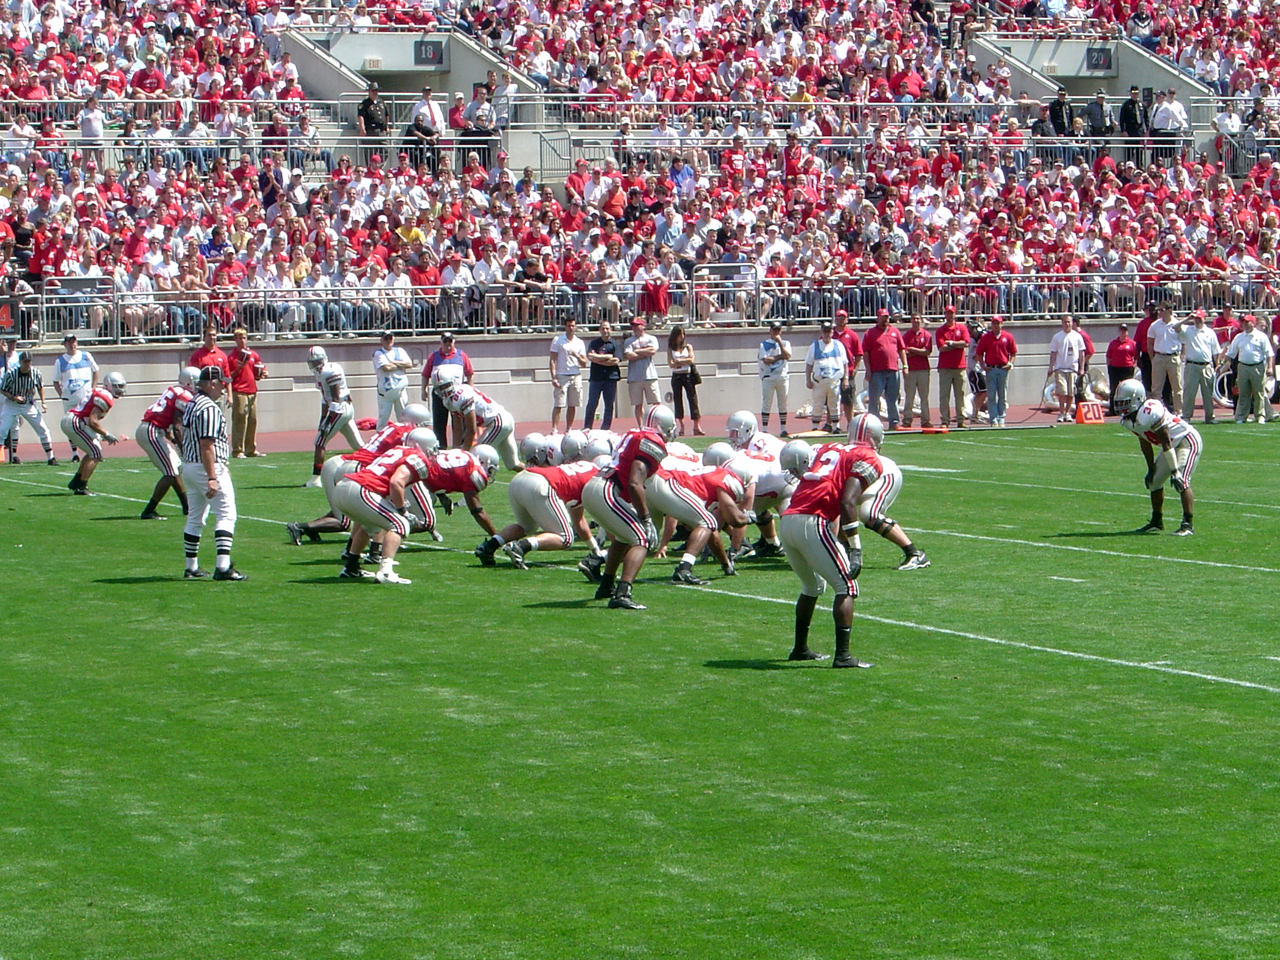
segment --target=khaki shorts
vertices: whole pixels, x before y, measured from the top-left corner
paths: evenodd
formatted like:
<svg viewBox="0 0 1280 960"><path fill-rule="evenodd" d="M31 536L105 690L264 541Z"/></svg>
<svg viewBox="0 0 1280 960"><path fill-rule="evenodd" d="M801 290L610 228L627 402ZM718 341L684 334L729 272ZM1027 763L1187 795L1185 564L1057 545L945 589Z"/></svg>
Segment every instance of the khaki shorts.
<svg viewBox="0 0 1280 960"><path fill-rule="evenodd" d="M1074 396L1075 390L1075 383L1077 375L1073 372L1069 371L1055 371L1053 375L1055 396L1060 396L1070 397Z"/></svg>
<svg viewBox="0 0 1280 960"><path fill-rule="evenodd" d="M526 536L531 536L540 531L546 532L560 536L566 548L573 544L574 538L573 524L568 508L554 491L546 477L528 470L516 475L509 483L508 496L515 523L523 529Z"/></svg>
<svg viewBox="0 0 1280 960"><path fill-rule="evenodd" d="M787 559L802 585L802 594L813 597L820 596L829 582L834 589L837 597L845 595L858 597L858 588L844 544L838 538L833 524L818 516L806 514L783 514L778 527L778 535L786 551Z"/></svg>
<svg viewBox="0 0 1280 960"><path fill-rule="evenodd" d="M643 381L628 381L628 392L631 405L639 405L643 403L656 404L660 402L657 380L645 380Z"/></svg>
<svg viewBox="0 0 1280 960"><path fill-rule="evenodd" d="M553 409L562 409L566 407L578 407L583 405L583 397L581 385L581 374L565 377L560 377L560 386L553 388Z"/></svg>

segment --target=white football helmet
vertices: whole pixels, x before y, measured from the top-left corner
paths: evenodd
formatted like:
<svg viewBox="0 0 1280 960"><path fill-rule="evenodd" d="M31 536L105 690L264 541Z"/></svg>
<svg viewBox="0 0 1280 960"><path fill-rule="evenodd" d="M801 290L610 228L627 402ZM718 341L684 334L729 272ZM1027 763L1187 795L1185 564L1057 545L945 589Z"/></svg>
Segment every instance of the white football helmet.
<svg viewBox="0 0 1280 960"><path fill-rule="evenodd" d="M478 444L471 451L480 463L487 478L492 479L499 469L500 463L500 458L495 448L487 444Z"/></svg>
<svg viewBox="0 0 1280 960"><path fill-rule="evenodd" d="M730 444L736 451L745 448L752 438L758 431L758 421L755 415L749 410L739 410L730 416L726 423L726 429Z"/></svg>
<svg viewBox="0 0 1280 960"><path fill-rule="evenodd" d="M324 366L328 361L327 352L323 347L317 345L310 347L306 364L313 370L318 370Z"/></svg>
<svg viewBox="0 0 1280 960"><path fill-rule="evenodd" d="M189 389L194 389L200 373L199 368L188 366L182 369L179 374L178 381L180 385Z"/></svg>
<svg viewBox="0 0 1280 960"><path fill-rule="evenodd" d="M753 482L754 477L751 471L746 465L740 457L729 461L723 465L726 470L734 476L741 485L744 491ZM741 499L740 493L736 498Z"/></svg>
<svg viewBox="0 0 1280 960"><path fill-rule="evenodd" d="M440 448L439 440L433 430L427 427L419 426L406 435L405 445L416 447L425 454L430 456L436 454Z"/></svg>
<svg viewBox="0 0 1280 960"><path fill-rule="evenodd" d="M885 433L883 422L875 415L868 413L854 414L850 421L847 442L852 445L870 445L874 450L879 451L883 442Z"/></svg>
<svg viewBox="0 0 1280 960"><path fill-rule="evenodd" d="M707 466L721 466L734 458L735 452L729 444L723 441L718 441L709 445L702 454L702 463Z"/></svg>
<svg viewBox="0 0 1280 960"><path fill-rule="evenodd" d="M534 431L520 440L518 450L521 461L528 465L537 466L547 465L547 442L544 435Z"/></svg>
<svg viewBox="0 0 1280 960"><path fill-rule="evenodd" d="M103 382L105 386L114 397L118 398L125 395L127 388L127 382L124 376L118 372L110 372L105 377Z"/></svg>
<svg viewBox="0 0 1280 960"><path fill-rule="evenodd" d="M432 372L430 379L431 389L438 395L443 395L447 387L453 384L464 380L461 369L457 364L447 364L436 368Z"/></svg>
<svg viewBox="0 0 1280 960"><path fill-rule="evenodd" d="M678 425L673 411L664 404L656 404L647 411L644 418L644 428L657 433L666 441L674 440L678 434Z"/></svg>
<svg viewBox="0 0 1280 960"><path fill-rule="evenodd" d="M1136 413L1147 399L1145 388L1141 381L1134 379L1128 379L1118 384L1114 396L1114 407L1124 415Z"/></svg>
<svg viewBox="0 0 1280 960"><path fill-rule="evenodd" d="M416 427L425 426L431 421L432 417L431 411L424 403L413 403L407 405L404 409L402 415L403 422Z"/></svg>
<svg viewBox="0 0 1280 960"><path fill-rule="evenodd" d="M779 464L783 470L798 478L802 478L809 469L812 461L813 453L812 447L805 440L792 440L785 445L779 456Z"/></svg>
<svg viewBox="0 0 1280 960"><path fill-rule="evenodd" d="M612 445L609 441L601 437L589 441L582 450L581 454L583 460L589 460L594 462L600 456L612 457L613 452Z"/></svg>
<svg viewBox="0 0 1280 960"><path fill-rule="evenodd" d="M588 443L587 435L582 430L570 430L564 434L561 443L561 451L564 462L572 462L583 459L585 449Z"/></svg>
<svg viewBox="0 0 1280 960"><path fill-rule="evenodd" d="M612 465L613 460L611 455L601 455L594 458L593 463L598 470L602 470Z"/></svg>

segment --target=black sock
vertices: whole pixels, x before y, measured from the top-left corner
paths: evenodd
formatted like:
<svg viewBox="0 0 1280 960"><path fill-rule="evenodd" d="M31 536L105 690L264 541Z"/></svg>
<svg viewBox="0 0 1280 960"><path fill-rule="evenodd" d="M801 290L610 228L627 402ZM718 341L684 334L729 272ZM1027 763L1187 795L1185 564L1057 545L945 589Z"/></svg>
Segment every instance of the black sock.
<svg viewBox="0 0 1280 960"><path fill-rule="evenodd" d="M631 597L631 582L619 580L614 589L613 596L617 598Z"/></svg>
<svg viewBox="0 0 1280 960"><path fill-rule="evenodd" d="M767 412L761 412L760 425L762 431L767 431L771 414Z"/></svg>
<svg viewBox="0 0 1280 960"><path fill-rule="evenodd" d="M496 536L491 536L484 541L482 545L485 552L490 553L496 552L499 547Z"/></svg>
<svg viewBox="0 0 1280 960"><path fill-rule="evenodd" d="M374 541L370 543L368 550L369 557L371 561L376 561L381 559L382 555L382 543Z"/></svg>
<svg viewBox="0 0 1280 960"><path fill-rule="evenodd" d="M849 651L851 636L851 627L845 627L837 626L835 629L835 658L848 657Z"/></svg>
<svg viewBox="0 0 1280 960"><path fill-rule="evenodd" d="M615 580L615 576L604 572L598 585L596 594L597 598L602 598L612 596L614 592Z"/></svg>
<svg viewBox="0 0 1280 960"><path fill-rule="evenodd" d="M1163 517L1162 512L1153 510L1151 518L1151 524L1158 526L1163 526Z"/></svg>
<svg viewBox="0 0 1280 960"><path fill-rule="evenodd" d="M349 537L344 549L344 553L350 554L352 545L352 539L353 538Z"/></svg>
<svg viewBox="0 0 1280 960"><path fill-rule="evenodd" d="M686 561L681 561L678 565L675 572L686 571L691 571L692 565Z"/></svg>
<svg viewBox="0 0 1280 960"><path fill-rule="evenodd" d="M1193 518L1191 513L1184 511L1182 523L1191 527Z"/></svg>
<svg viewBox="0 0 1280 960"><path fill-rule="evenodd" d="M156 509L161 499L153 495L146 505L143 512L145 514L155 512Z"/></svg>
<svg viewBox="0 0 1280 960"><path fill-rule="evenodd" d="M909 543L903 547L904 557L909 558L913 556L918 552L913 543Z"/></svg>
<svg viewBox="0 0 1280 960"><path fill-rule="evenodd" d="M779 412L779 419L780 425L782 430L785 431L787 426L787 414L784 412Z"/></svg>
<svg viewBox="0 0 1280 960"><path fill-rule="evenodd" d="M183 491L180 490L175 492L181 504L183 514L186 515L189 511L189 504L187 494Z"/></svg>
<svg viewBox="0 0 1280 960"><path fill-rule="evenodd" d="M313 476L319 477L322 472L322 463L314 463L313 466Z"/></svg>
<svg viewBox="0 0 1280 960"><path fill-rule="evenodd" d="M795 638L794 645L796 650L800 651L808 649L808 638L811 623L818 598L802 594L797 600L795 610Z"/></svg>

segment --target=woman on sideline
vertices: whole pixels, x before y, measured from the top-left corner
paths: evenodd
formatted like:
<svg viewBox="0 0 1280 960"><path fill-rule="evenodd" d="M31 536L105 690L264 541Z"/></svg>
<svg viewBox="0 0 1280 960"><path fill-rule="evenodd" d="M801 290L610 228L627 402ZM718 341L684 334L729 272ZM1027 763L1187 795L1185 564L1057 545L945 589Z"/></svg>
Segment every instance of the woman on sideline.
<svg viewBox="0 0 1280 960"><path fill-rule="evenodd" d="M676 417L681 437L685 434L684 423L685 410L684 401L687 393L690 417L692 418L695 436L706 435L700 425L700 415L696 387L694 380L695 360L693 348L687 341L683 325L675 325L671 330L668 343L668 364L672 374L671 384Z"/></svg>

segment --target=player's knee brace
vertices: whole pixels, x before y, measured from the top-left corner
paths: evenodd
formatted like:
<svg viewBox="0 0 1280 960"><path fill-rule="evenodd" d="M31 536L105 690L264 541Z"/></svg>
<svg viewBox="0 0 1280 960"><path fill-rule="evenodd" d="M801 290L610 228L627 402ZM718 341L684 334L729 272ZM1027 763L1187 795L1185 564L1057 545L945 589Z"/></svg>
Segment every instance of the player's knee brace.
<svg viewBox="0 0 1280 960"><path fill-rule="evenodd" d="M867 520L866 525L869 529L884 537L896 526L896 522L890 518L882 517L872 517Z"/></svg>
<svg viewBox="0 0 1280 960"><path fill-rule="evenodd" d="M773 518L769 510L767 508L757 514L755 522L760 526L767 525Z"/></svg>

